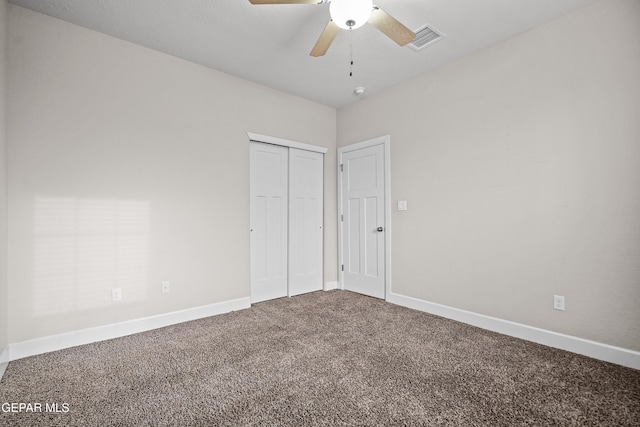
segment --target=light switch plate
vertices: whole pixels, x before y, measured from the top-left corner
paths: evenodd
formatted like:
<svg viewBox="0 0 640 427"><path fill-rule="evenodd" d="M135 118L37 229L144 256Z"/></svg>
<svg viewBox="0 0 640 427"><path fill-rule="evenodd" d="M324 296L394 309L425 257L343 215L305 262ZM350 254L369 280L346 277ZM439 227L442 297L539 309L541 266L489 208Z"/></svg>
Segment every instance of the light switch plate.
<svg viewBox="0 0 640 427"><path fill-rule="evenodd" d="M407 209L407 201L403 200L404 201L398 201L397 203L397 207L398 211L406 211Z"/></svg>
<svg viewBox="0 0 640 427"><path fill-rule="evenodd" d="M170 282L168 281L162 281L161 284L161 293L164 294L169 293L170 291Z"/></svg>

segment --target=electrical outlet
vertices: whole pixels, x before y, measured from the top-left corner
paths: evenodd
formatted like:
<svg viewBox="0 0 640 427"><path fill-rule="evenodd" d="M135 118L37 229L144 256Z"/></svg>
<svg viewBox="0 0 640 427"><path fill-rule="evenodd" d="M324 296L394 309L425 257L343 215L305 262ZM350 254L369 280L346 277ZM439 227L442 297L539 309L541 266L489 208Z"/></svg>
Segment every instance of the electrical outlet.
<svg viewBox="0 0 640 427"><path fill-rule="evenodd" d="M554 299L553 306L554 309L564 311L565 309L565 298L564 296L554 295Z"/></svg>
<svg viewBox="0 0 640 427"><path fill-rule="evenodd" d="M112 289L112 299L114 302L121 301L122 299L122 292L121 288L116 288Z"/></svg>
<svg viewBox="0 0 640 427"><path fill-rule="evenodd" d="M161 293L165 294L170 292L170 282L168 281L164 281L162 282L161 283Z"/></svg>

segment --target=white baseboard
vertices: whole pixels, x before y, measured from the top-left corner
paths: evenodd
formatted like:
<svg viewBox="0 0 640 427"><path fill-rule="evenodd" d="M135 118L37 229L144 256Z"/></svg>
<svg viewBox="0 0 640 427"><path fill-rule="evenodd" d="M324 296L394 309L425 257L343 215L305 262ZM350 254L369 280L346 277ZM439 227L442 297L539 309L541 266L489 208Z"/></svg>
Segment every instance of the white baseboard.
<svg viewBox="0 0 640 427"><path fill-rule="evenodd" d="M1 380L3 376L10 359L10 355L9 348L8 346L0 351L0 380Z"/></svg>
<svg viewBox="0 0 640 427"><path fill-rule="evenodd" d="M640 370L640 352L584 339L505 320L451 307L390 292L386 300L391 303L429 313L514 337L587 356L593 358Z"/></svg>
<svg viewBox="0 0 640 427"><path fill-rule="evenodd" d="M250 298L247 297L163 314L107 325L96 327L55 335L10 344L10 360L16 360L26 357L67 348L120 337L168 326L184 322L240 310L250 308Z"/></svg>
<svg viewBox="0 0 640 427"><path fill-rule="evenodd" d="M330 282L326 282L324 286L324 291L328 291L338 289L338 283L337 281L334 281Z"/></svg>

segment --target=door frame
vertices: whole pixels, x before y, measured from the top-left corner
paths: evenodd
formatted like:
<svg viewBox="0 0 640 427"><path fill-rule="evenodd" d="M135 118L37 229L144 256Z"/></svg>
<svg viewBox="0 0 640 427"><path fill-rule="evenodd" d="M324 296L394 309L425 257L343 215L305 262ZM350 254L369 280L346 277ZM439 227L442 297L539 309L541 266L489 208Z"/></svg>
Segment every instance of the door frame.
<svg viewBox="0 0 640 427"><path fill-rule="evenodd" d="M339 288L344 290L344 273L341 267L344 263L343 252L343 222L340 217L344 214L342 199L343 193L342 189L343 181L343 175L341 166L343 163L343 154L349 152L371 147L379 145L383 145L384 159L384 206L385 222L384 226L385 244L384 252L385 254L385 287L384 298L386 301L391 292L391 195L390 172L390 135L386 135L345 146L339 147L337 155L338 207L338 265Z"/></svg>
<svg viewBox="0 0 640 427"><path fill-rule="evenodd" d="M301 149L303 150L325 154L328 152L328 148L304 143L299 142L265 135L262 135L250 132L247 132L247 136L249 137L249 141L258 142L288 147Z"/></svg>

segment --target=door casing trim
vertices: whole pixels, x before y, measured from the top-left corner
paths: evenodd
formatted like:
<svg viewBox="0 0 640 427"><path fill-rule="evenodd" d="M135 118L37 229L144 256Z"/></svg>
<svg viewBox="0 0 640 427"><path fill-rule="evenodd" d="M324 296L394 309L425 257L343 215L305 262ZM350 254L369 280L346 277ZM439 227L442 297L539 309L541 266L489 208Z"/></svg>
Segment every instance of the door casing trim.
<svg viewBox="0 0 640 427"><path fill-rule="evenodd" d="M276 137L247 132L250 141L266 143L270 144L283 146L292 148L296 148L308 151L321 153L326 154L329 148L298 142Z"/></svg>

